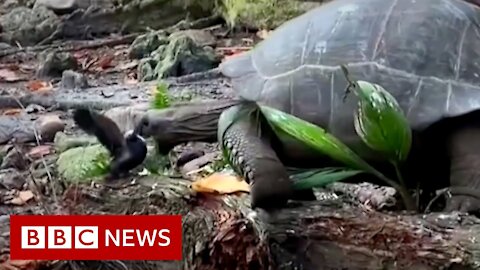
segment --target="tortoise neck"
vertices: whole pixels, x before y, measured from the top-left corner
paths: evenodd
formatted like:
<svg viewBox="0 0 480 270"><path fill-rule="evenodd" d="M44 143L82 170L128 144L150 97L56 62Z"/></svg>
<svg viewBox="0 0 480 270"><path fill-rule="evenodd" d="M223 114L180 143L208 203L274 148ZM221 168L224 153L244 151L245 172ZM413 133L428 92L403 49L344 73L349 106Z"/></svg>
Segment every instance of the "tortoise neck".
<svg viewBox="0 0 480 270"><path fill-rule="evenodd" d="M172 124L168 131L173 141L177 144L194 141L213 142L217 142L217 135L218 121L223 111L240 102L242 102L237 100L216 100L207 102L191 103L185 106L181 106L176 110L175 115L172 119Z"/></svg>

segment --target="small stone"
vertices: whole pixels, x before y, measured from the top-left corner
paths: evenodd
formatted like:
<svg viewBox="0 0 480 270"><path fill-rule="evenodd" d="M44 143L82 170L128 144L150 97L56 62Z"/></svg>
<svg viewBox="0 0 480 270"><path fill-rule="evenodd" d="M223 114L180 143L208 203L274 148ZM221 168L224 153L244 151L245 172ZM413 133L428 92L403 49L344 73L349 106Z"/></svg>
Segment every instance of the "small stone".
<svg viewBox="0 0 480 270"><path fill-rule="evenodd" d="M11 168L0 171L0 185L10 190L14 189L19 190L24 186L25 182L25 177L20 173L16 170L12 168Z"/></svg>
<svg viewBox="0 0 480 270"><path fill-rule="evenodd" d="M65 14L70 13L79 7L78 6L77 0L36 0L35 7L41 5L42 5L53 11L58 14Z"/></svg>
<svg viewBox="0 0 480 270"><path fill-rule="evenodd" d="M115 92L111 89L105 89L101 91L102 96L106 97L104 98L109 98L114 96L115 94Z"/></svg>
<svg viewBox="0 0 480 270"><path fill-rule="evenodd" d="M8 151L4 157L0 166L0 169L14 168L20 170L24 170L27 168L28 164L28 160L26 159L22 149L20 149L12 146L6 151Z"/></svg>
<svg viewBox="0 0 480 270"><path fill-rule="evenodd" d="M177 160L176 162L176 166L179 167L180 167L191 161L195 159L197 159L205 154L205 152L201 150L191 150L193 151L188 151L181 154Z"/></svg>
<svg viewBox="0 0 480 270"><path fill-rule="evenodd" d="M65 122L60 119L58 115L50 114L52 115L46 115L42 116L37 120L38 124L38 129L41 136L42 141L47 142L52 142L55 137L56 133L59 132L64 131L65 127Z"/></svg>
<svg viewBox="0 0 480 270"><path fill-rule="evenodd" d="M71 53L63 52L57 53L59 52L52 52L47 54L43 54L41 57L41 63L37 71L37 76L40 78L61 77L65 70L76 70L78 67L78 63L75 57Z"/></svg>
<svg viewBox="0 0 480 270"><path fill-rule="evenodd" d="M12 48L12 46L6 43L2 42L0 42L0 50L2 50Z"/></svg>
<svg viewBox="0 0 480 270"><path fill-rule="evenodd" d="M25 112L29 114L43 112L45 111L45 108L39 105L35 104L30 104L25 108Z"/></svg>
<svg viewBox="0 0 480 270"><path fill-rule="evenodd" d="M213 162L215 159L217 155L217 153L208 153L190 161L184 164L181 168L181 172L183 175L187 175L191 172L199 169L209 163Z"/></svg>
<svg viewBox="0 0 480 270"><path fill-rule="evenodd" d="M85 75L78 72L76 72L72 70L64 70L62 74L61 84L61 88L68 89L72 89L77 90L84 89L89 87L88 81Z"/></svg>
<svg viewBox="0 0 480 270"><path fill-rule="evenodd" d="M197 45L202 46L215 46L217 41L215 37L210 31L198 29L190 29L186 30L178 31L176 33L177 35L182 34L184 34L192 39Z"/></svg>

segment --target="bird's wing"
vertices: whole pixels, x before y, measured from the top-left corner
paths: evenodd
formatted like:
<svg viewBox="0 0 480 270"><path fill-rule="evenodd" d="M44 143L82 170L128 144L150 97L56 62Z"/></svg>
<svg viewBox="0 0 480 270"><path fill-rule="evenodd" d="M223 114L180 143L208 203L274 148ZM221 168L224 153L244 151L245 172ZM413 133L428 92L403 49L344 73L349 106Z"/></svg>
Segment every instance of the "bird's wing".
<svg viewBox="0 0 480 270"><path fill-rule="evenodd" d="M87 133L96 136L99 142L106 147L113 157L118 157L121 153L124 146L125 141L123 135L118 127L114 121L103 115L94 111L86 109L78 109L74 111L73 118L76 124L83 130Z"/></svg>

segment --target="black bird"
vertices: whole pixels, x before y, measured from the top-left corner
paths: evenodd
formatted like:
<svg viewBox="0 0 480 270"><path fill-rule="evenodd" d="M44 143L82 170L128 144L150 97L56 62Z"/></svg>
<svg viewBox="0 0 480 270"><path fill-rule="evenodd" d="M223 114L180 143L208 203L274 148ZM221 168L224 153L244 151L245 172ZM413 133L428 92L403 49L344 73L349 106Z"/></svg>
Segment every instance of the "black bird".
<svg viewBox="0 0 480 270"><path fill-rule="evenodd" d="M133 169L142 163L146 157L147 153L147 148L145 139L134 130L127 131L124 136L114 121L103 115L94 111L86 109L76 109L73 114L73 119L78 126L87 133L96 136L99 142L108 149L113 159L110 165L110 171L107 180L114 180L127 175L129 171Z"/></svg>

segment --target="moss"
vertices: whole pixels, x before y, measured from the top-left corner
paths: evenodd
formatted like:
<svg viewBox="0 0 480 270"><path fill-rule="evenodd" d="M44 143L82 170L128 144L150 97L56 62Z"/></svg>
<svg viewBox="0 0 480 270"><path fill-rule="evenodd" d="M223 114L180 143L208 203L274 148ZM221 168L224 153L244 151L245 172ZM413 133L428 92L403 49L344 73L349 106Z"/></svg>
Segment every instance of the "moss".
<svg viewBox="0 0 480 270"><path fill-rule="evenodd" d="M99 144L82 147L77 147L69 149L59 155L57 162L57 167L58 171L65 181L72 182L89 182L91 178L104 175L107 171L108 167L107 166L109 159L109 154L106 148Z"/></svg>
<svg viewBox="0 0 480 270"><path fill-rule="evenodd" d="M219 0L217 6L217 10L231 28L238 26L246 26L261 29L272 29L277 27L284 22L293 18L301 14L304 10L300 8L299 2L292 0Z"/></svg>

